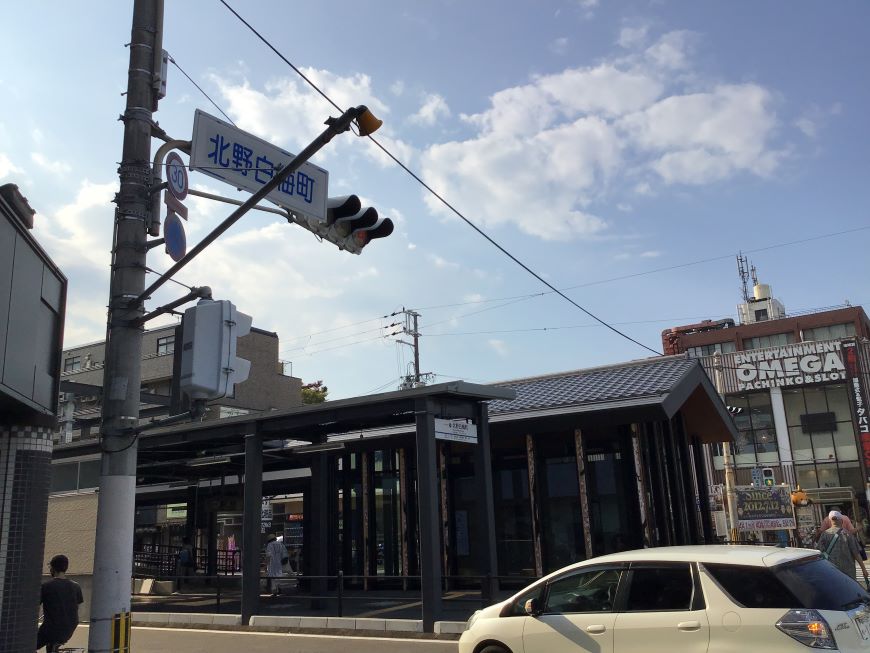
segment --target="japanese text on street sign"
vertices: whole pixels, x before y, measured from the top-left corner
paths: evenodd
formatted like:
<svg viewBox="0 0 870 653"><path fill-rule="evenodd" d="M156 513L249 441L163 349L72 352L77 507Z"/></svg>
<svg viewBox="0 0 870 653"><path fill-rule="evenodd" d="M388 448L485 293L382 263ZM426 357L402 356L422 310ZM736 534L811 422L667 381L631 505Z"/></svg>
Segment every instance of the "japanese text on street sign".
<svg viewBox="0 0 870 653"><path fill-rule="evenodd" d="M759 530L792 529L796 527L794 512L789 488L785 486L773 487L739 487L735 489L737 499L738 529L742 531Z"/></svg>
<svg viewBox="0 0 870 653"><path fill-rule="evenodd" d="M468 419L445 419L435 418L435 438L441 440L445 440L477 444L477 434L476 425Z"/></svg>
<svg viewBox="0 0 870 653"><path fill-rule="evenodd" d="M294 155L198 109L195 113L190 164L191 169L204 173L236 187L255 192L272 179L277 168L287 164L293 159ZM266 197L275 204L319 220L326 220L326 203L328 188L328 171L306 162Z"/></svg>

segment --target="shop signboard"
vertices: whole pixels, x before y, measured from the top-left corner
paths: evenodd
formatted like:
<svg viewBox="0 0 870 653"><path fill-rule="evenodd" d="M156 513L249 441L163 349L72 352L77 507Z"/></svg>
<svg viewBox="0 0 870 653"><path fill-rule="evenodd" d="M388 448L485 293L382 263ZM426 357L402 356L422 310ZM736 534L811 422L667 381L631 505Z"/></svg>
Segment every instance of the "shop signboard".
<svg viewBox="0 0 870 653"><path fill-rule="evenodd" d="M849 378L848 389L855 419L855 423L862 453L863 468L866 480L870 481L870 413L867 412L870 408L866 400L867 395L863 386L859 361L858 343L853 340L843 341L844 360L847 374Z"/></svg>
<svg viewBox="0 0 870 653"><path fill-rule="evenodd" d="M728 394L781 387L801 386L833 382L843 382L848 378L844 358L843 343L839 340L826 341L805 342L745 351L722 354L724 393ZM712 356L704 360L705 367L711 370Z"/></svg>
<svg viewBox="0 0 870 653"><path fill-rule="evenodd" d="M744 486L736 488L738 527L739 531L793 529L796 527L796 523L789 486L757 487L748 487Z"/></svg>

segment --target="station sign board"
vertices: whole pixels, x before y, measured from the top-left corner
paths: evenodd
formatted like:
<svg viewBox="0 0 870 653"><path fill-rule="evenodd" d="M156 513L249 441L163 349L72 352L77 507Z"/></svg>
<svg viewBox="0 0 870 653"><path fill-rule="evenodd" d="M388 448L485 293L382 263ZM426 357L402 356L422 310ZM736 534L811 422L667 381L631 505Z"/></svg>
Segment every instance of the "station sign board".
<svg viewBox="0 0 870 653"><path fill-rule="evenodd" d="M234 186L254 193L271 180L277 169L292 161L294 155L234 126L198 109L195 113L190 161L190 168ZM305 163L267 196L270 201L284 208L324 222L327 214L328 171L310 163Z"/></svg>
<svg viewBox="0 0 870 653"><path fill-rule="evenodd" d="M440 440L477 444L478 441L476 425L470 419L447 419L435 418L435 439Z"/></svg>

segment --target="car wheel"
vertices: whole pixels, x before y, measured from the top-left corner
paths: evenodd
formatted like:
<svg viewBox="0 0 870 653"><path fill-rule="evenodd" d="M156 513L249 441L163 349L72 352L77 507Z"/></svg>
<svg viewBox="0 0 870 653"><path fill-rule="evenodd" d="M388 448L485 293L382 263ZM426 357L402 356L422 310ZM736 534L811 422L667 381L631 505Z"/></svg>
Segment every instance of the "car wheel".
<svg viewBox="0 0 870 653"><path fill-rule="evenodd" d="M494 644L490 644L481 649L478 653L511 653L508 649L502 646Z"/></svg>

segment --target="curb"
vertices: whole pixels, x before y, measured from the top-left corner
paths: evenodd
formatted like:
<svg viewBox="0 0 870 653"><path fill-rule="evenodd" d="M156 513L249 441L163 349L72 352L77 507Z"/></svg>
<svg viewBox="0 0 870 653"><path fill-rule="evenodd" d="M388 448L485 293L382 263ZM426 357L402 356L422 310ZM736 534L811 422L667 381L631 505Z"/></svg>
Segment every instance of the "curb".
<svg viewBox="0 0 870 653"><path fill-rule="evenodd" d="M422 620L337 617L253 615L248 624L242 624L241 615L235 614L144 612L135 612L132 616L133 626L150 626L192 628L213 628L217 630L248 630L279 631L334 634L343 634L353 636L387 636L420 638L427 636L435 638L455 640L465 629L465 622L451 621L435 621L434 633L424 633Z"/></svg>

